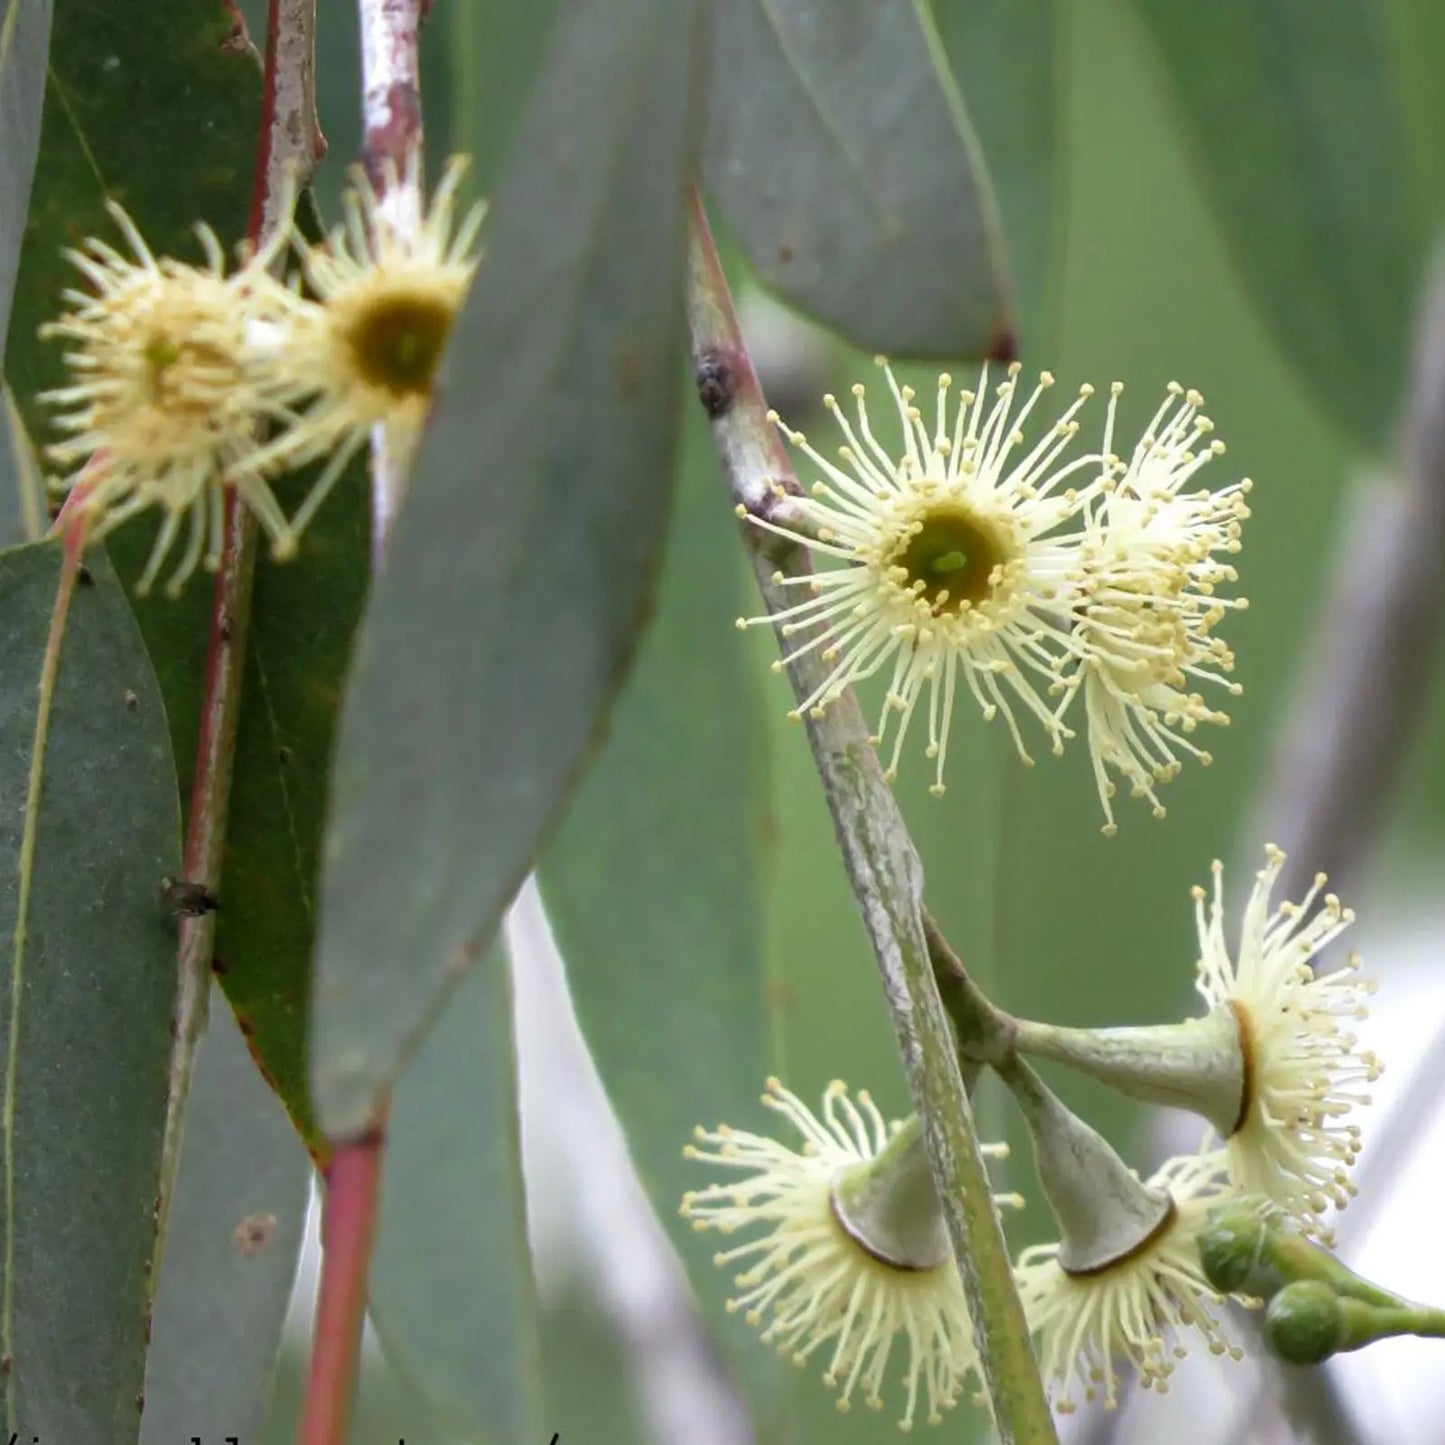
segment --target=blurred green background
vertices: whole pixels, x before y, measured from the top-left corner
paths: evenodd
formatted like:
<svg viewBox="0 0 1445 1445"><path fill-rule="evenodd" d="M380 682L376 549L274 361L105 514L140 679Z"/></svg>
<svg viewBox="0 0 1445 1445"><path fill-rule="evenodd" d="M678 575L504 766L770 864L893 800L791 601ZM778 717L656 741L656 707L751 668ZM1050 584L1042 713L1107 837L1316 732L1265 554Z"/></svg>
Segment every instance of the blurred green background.
<svg viewBox="0 0 1445 1445"><path fill-rule="evenodd" d="M984 149L1000 166L1030 146L1029 187L998 183L1019 292L1024 366L1056 371L1064 395L1080 382L1125 381L1124 434L1141 427L1171 379L1200 388L1229 452L1204 475L1214 485L1243 474L1257 482L1239 571L1251 609L1226 625L1245 688L1229 727L1208 738L1214 768L1191 766L1166 790L1167 820L1152 821L1145 806L1121 798L1118 837L1104 839L1084 748L1023 771L1003 734L961 708L947 797L932 799L921 748L908 750L898 794L925 863L929 902L977 975L1006 1008L1071 1024L1128 1024L1166 1019L1190 1008L1194 947L1189 890L1217 855L1235 863L1235 898L1266 839L1242 835L1269 780L1274 733L1331 581L1344 486L1366 466L1389 462L1389 428L1372 456L1323 393L1241 267L1241 222L1223 223L1206 178L1210 156L1247 168L1257 147L1263 185L1274 160L1250 130L1248 110L1219 106L1205 127L1188 131L1159 48L1158 6L1122 0L979 6L965 22L934 3L968 102L973 66ZM732 613L754 610L739 548L732 596L718 598L716 633L697 639L698 667L722 649L746 648L759 680L750 756L768 787L756 858L769 895L759 1036L738 1040L735 1069L716 1065L716 1111L752 1096L769 1068L810 1101L836 1075L874 1092L888 1113L905 1110L905 1091L875 973L842 872L801 729L786 722L786 684L769 673L772 639L730 630ZM1445 14L1433 0L1392 0L1377 7L1385 49L1377 76L1404 142L1399 173L1409 219L1395 232L1378 222L1404 277L1416 278L1445 194L1439 66L1445 55ZM498 116L497 154L478 156L479 185L490 182L546 6L439 4L428 30L428 113L433 161L445 153L452 114L459 134L473 132L477 106ZM547 1428L592 1445L639 1438L626 1371L597 1368L607 1323L574 1292L548 1298ZM332 146L318 189L333 197L357 139L352 7L322 13L322 121ZM1409 806L1397 810L1385 857L1417 860L1439 855L1445 770L1438 748L1422 748L1410 766ZM850 1442L887 1438L892 1424L863 1412L839 1417L812 1371L790 1382L779 1438ZM870 360L837 342L784 338L795 362L780 375L794 424L822 435L821 416L791 409L799 374L816 394L873 376ZM1009 1230L1021 1245L1049 1229L1031 1179L1027 1145L999 1094L985 1085L978 1107L986 1136L1011 1138L1017 1151L1000 1184L1036 1196ZM375 1361L357 1439L444 1439ZM1067 1083L1067 1097L1143 1168L1145 1117L1099 1090ZM1024 16L1055 48L1023 47L1005 68L966 52L970 23L1017 35ZM719 490L704 429L692 409L683 485L691 497ZM1297 235L1257 237L1262 247L1311 253L1310 266L1363 267L1370 258L1340 256L1304 225ZM287 1353L269 1439L289 1439L299 1377L297 1356ZM1362 388L1404 368L1407 334L1394 357L1357 353ZM716 547L732 546L721 499L680 511L712 520ZM696 1278L706 1273L709 1242L682 1240ZM1436 687L1421 737L1437 736L1443 704ZM1007 90L1015 74L1048 91ZM1281 73L1279 105L1299 102ZM732 1123L757 1126L766 1117L757 1108Z"/></svg>

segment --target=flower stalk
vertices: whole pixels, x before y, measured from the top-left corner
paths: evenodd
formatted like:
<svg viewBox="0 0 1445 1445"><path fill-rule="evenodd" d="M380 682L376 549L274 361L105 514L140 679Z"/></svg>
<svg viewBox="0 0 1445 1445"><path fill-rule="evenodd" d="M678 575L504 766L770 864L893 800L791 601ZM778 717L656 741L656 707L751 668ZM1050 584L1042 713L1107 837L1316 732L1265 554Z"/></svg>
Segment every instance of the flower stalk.
<svg viewBox="0 0 1445 1445"><path fill-rule="evenodd" d="M1092 1029L1070 1028L1022 1019L1015 1021L1015 1045L1020 1052L1067 1065L1139 1101L1192 1111L1207 1119L1223 1138L1237 1129L1245 1099L1246 1075L1238 1022L1228 1009L1217 1009L1200 1018L1157 1026Z"/></svg>
<svg viewBox="0 0 1445 1445"><path fill-rule="evenodd" d="M877 961L896 1036L974 1324L984 1380L1004 1442L1051 1442L1057 1439L1037 1368L1005 1243L998 1222L949 1023L939 997L921 917L922 869L850 691L821 716L806 717L808 737L853 890ZM688 317L694 369L730 494L746 513L765 519L799 487L776 435L740 334L730 295L699 198L691 197ZM774 615L792 604L782 578L807 574L802 545L746 525L743 534L767 611ZM800 704L825 683L829 669L814 651L797 656L787 669Z"/></svg>

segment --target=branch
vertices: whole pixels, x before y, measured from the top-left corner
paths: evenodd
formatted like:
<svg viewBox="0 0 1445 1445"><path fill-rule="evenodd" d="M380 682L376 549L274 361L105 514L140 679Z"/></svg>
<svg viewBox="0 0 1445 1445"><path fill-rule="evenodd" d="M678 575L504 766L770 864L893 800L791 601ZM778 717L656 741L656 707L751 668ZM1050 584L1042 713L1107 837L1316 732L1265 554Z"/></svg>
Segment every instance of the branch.
<svg viewBox="0 0 1445 1445"><path fill-rule="evenodd" d="M873 949L956 1256L971 1310L983 1374L1003 1442L1055 1442L1056 1438L981 1154L950 1028L935 983L921 916L922 869L851 692L807 724L809 741L833 819L847 874ZM743 342L700 200L694 191L690 205L689 329L700 398L711 419L714 440L735 505L765 516L780 505L777 488L796 494L798 485L775 433ZM801 548L764 539L761 529L745 526L743 535L767 609L774 614L789 605L774 573L801 575L808 569ZM813 693L825 666L815 648L789 664L790 679L800 701Z"/></svg>
<svg viewBox="0 0 1445 1445"><path fill-rule="evenodd" d="M1400 441L1402 482L1361 482L1341 534L1334 574L1338 580L1317 633L1312 664L1280 731L1271 775L1279 781L1263 806L1264 834L1275 838L1288 854L1283 897L1299 896L1317 870L1327 871L1336 887L1344 886L1369 855L1379 834L1429 688L1445 582L1445 255L1438 256L1419 328L1411 394Z"/></svg>
<svg viewBox="0 0 1445 1445"><path fill-rule="evenodd" d="M299 192L309 182L328 147L320 129L316 105L314 56L316 0L270 0L263 86L263 125L258 151L249 222L249 237L258 244L291 218L281 214L287 192L284 180L287 166L295 166L295 189Z"/></svg>
<svg viewBox="0 0 1445 1445"><path fill-rule="evenodd" d="M183 879L218 892L223 861L257 547L256 523L233 489L227 489L223 554L215 583L190 810L183 852ZM300 164L302 180L312 172L321 142L315 119L312 61L315 0L272 0L263 91L265 105L252 196L248 241L254 248L263 245L276 226L289 223L283 200L294 191L287 169ZM162 1149L157 1257L163 1248L179 1158L185 1112L199 1044L207 1020L215 924L214 912L180 918L175 1033L168 1079L168 1105Z"/></svg>
<svg viewBox="0 0 1445 1445"><path fill-rule="evenodd" d="M922 911L922 923L934 979L943 1007L953 1021L964 1065L997 1064L1008 1062L1014 1055L1018 1023L983 994L946 938L926 906Z"/></svg>
<svg viewBox="0 0 1445 1445"><path fill-rule="evenodd" d="M423 210L424 141L419 68L419 26L426 10L420 0L360 0L361 46L363 81L363 162L382 215L400 238L414 235L420 226ZM384 425L377 425L372 434L373 565L379 566L405 491L410 457L409 448L399 447Z"/></svg>

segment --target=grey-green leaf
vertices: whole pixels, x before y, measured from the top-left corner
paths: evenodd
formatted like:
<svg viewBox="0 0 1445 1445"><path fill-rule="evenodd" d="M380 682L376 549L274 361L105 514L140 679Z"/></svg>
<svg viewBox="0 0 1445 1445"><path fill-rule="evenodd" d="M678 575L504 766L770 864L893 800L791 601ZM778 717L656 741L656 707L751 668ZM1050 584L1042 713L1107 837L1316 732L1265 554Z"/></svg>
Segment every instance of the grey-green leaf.
<svg viewBox="0 0 1445 1445"><path fill-rule="evenodd" d="M777 1361L740 1317L724 1315L733 1277L713 1264L716 1241L698 1235L678 1214L683 1191L715 1181L681 1155L696 1126L753 1120L763 1079L774 1070L766 974L770 889L769 724L749 647L732 622L755 605L700 410L694 408L686 473L655 620L615 713L610 735L540 868L540 881L582 1028L651 1202L670 1233L732 1366L751 1385L754 1401L777 1393Z"/></svg>
<svg viewBox="0 0 1445 1445"><path fill-rule="evenodd" d="M1061 80L1066 23L1059 0L932 0L932 14L944 49L980 141L1001 215L1016 299L1021 348L1047 367L1054 345L1053 290L1065 188L1063 174L1067 149L1062 134Z"/></svg>
<svg viewBox="0 0 1445 1445"><path fill-rule="evenodd" d="M9 547L39 538L43 531L45 514L41 475L38 462L22 416L7 385L0 377L0 547Z"/></svg>
<svg viewBox="0 0 1445 1445"><path fill-rule="evenodd" d="M312 1061L318 1120L332 1138L364 1129L461 973L489 938L551 825L622 680L642 624L668 511L678 394L684 190L693 165L693 119L702 88L703 28L696 0L585 0L565 14L497 197L485 265L452 341L449 378L364 621L340 733L323 882Z"/></svg>
<svg viewBox="0 0 1445 1445"><path fill-rule="evenodd" d="M1314 398L1363 446L1378 446L1398 405L1424 241L1414 222L1382 6L1369 0L1229 0L1207 5L1181 5L1175 0L1134 0L1134 7L1153 40L1173 102L1216 213L1255 305Z"/></svg>
<svg viewBox="0 0 1445 1445"><path fill-rule="evenodd" d="M0 143L0 374L4 368L5 341L40 133L51 17L51 0L4 0L0 7Z"/></svg>
<svg viewBox="0 0 1445 1445"><path fill-rule="evenodd" d="M546 1440L537 1400L540 1367L537 1310L527 1238L517 1110L512 1014L506 959L500 948L492 950L460 988L397 1087L388 1121L387 1180L371 1273L370 1318L393 1365L448 1425L470 1440L506 1445L513 1441Z"/></svg>
<svg viewBox="0 0 1445 1445"><path fill-rule="evenodd" d="M159 881L179 867L179 820L176 778L159 690L123 593L98 548L88 558L90 582L75 586L51 694L39 688L61 568L59 547L38 543L0 554L0 944L0 1048L4 1054L3 1245L0 1328L5 1356L6 1429L47 1440L134 1442L139 1428L175 975L176 926L159 904ZM48 734L36 758L37 709L48 702Z"/></svg>
<svg viewBox="0 0 1445 1445"><path fill-rule="evenodd" d="M219 1443L227 1434L254 1441L262 1425L303 1233L313 1166L282 1104L262 1079L225 1001L216 997L192 1084L175 1193L171 1205L155 1301L152 1341L147 1366L141 1445L176 1445L195 1436Z"/></svg>
<svg viewBox="0 0 1445 1445"><path fill-rule="evenodd" d="M946 356L1013 353L1011 305L998 216L975 136L920 0L734 0L714 6L714 54L705 159L705 178L759 276L785 298L830 323L857 345L888 353Z"/></svg>

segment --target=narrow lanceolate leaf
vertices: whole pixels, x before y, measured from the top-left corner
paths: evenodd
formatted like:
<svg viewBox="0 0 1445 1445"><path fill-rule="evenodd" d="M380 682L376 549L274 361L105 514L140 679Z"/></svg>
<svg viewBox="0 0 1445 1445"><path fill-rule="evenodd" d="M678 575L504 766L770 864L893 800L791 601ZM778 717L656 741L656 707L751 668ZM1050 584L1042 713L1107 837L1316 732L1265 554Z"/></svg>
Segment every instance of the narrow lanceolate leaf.
<svg viewBox="0 0 1445 1445"><path fill-rule="evenodd" d="M0 268L0 375L4 372L6 333L34 167L39 141L51 20L51 0L0 0L0 138Z"/></svg>
<svg viewBox="0 0 1445 1445"><path fill-rule="evenodd" d="M147 1336L177 928L160 905L160 882L179 867L179 826L175 774L160 693L123 593L98 550L89 558L89 575L62 589L60 549L37 543L0 554L0 950L0 1049L4 1056L3 1211L0 1300L7 1430L28 1438L132 1443L137 1436Z"/></svg>
<svg viewBox="0 0 1445 1445"><path fill-rule="evenodd" d="M387 1178L370 1279L370 1317L391 1363L447 1425L468 1440L496 1445L548 1439L537 1396L540 1370L537 1309L527 1237L518 1127L512 1012L506 960L497 949L461 986L397 1087L388 1121Z"/></svg>
<svg viewBox="0 0 1445 1445"><path fill-rule="evenodd" d="M892 353L956 356L1012 352L1012 321L999 223L975 136L919 0L734 0L714 7L714 49L705 160L705 179L759 275L783 296L841 330L856 345Z"/></svg>
<svg viewBox="0 0 1445 1445"><path fill-rule="evenodd" d="M714 482L711 450L700 412L690 430L690 458L653 624L615 714L608 737L541 867L542 893L567 970L578 1018L650 1199L671 1234L709 1319L728 1322L724 1340L729 1362L763 1395L777 1389L777 1361L740 1318L723 1313L732 1277L712 1264L715 1245L697 1235L678 1213L683 1191L709 1182L681 1156L695 1126L753 1119L761 1083L774 1070L764 972L767 955L769 862L768 723L750 652L732 624L752 603L729 532L735 524Z"/></svg>
<svg viewBox="0 0 1445 1445"><path fill-rule="evenodd" d="M141 1445L179 1445L195 1436L219 1443L228 1434L250 1442L259 1437L303 1233L313 1167L281 1104L261 1080L229 1010L217 1006L202 1045L191 1092L175 1196L171 1205L155 1301L152 1341L146 1369Z"/></svg>
<svg viewBox="0 0 1445 1445"><path fill-rule="evenodd" d="M1365 446L1379 445L1398 403L1423 244L1415 232L1383 8L1372 0L1224 0L1210 5L1179 5L1173 0L1133 0L1153 41L1169 90L1226 238L1260 313L1316 400Z"/></svg>
<svg viewBox="0 0 1445 1445"><path fill-rule="evenodd" d="M1047 366L1053 348L1051 299L1065 195L1061 92L1067 0L932 0L932 15L948 61L980 140L1002 219L1008 263L1016 297L1021 351Z"/></svg>
<svg viewBox="0 0 1445 1445"><path fill-rule="evenodd" d="M352 641L363 608L369 577L368 495L363 467L356 465L306 531L298 558L282 565L262 556L256 574L225 856L214 967L260 1068L282 1099L298 1129L314 1150L322 1147L310 1103L307 1073L307 1028L321 848L332 750ZM310 485L304 476L277 487L284 506L293 510Z"/></svg>
<svg viewBox="0 0 1445 1445"><path fill-rule="evenodd" d="M577 774L624 674L640 630L668 511L676 410L682 265L682 206L701 82L703 27L695 0L584 0L564 15L495 202L487 258L452 344L449 379L364 622L340 735L323 889L312 1059L317 1116L329 1137L364 1129L456 979L491 935Z"/></svg>

